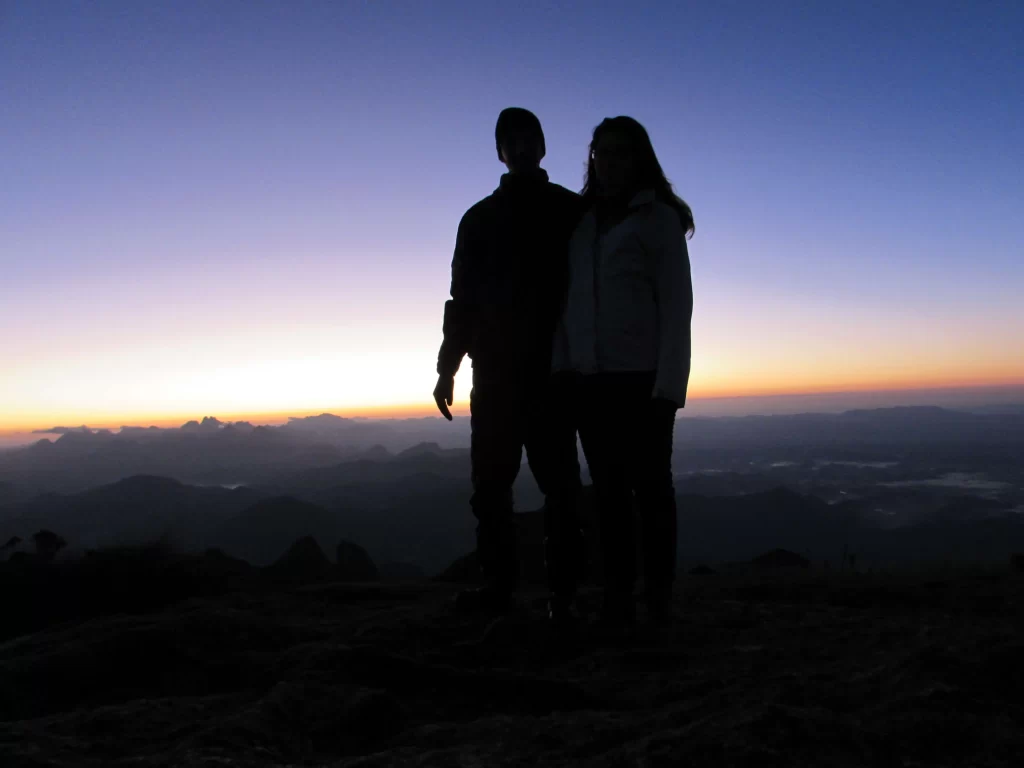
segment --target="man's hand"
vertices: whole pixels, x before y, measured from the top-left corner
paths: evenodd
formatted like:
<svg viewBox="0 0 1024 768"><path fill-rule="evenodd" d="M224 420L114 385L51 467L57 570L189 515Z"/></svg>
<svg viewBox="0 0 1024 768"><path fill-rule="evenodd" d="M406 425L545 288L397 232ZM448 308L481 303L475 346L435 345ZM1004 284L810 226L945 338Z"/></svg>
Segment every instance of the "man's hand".
<svg viewBox="0 0 1024 768"><path fill-rule="evenodd" d="M453 403L454 387L454 377L448 376L441 374L434 389L433 394L435 402L440 412L447 420L452 421L453 418L449 408Z"/></svg>

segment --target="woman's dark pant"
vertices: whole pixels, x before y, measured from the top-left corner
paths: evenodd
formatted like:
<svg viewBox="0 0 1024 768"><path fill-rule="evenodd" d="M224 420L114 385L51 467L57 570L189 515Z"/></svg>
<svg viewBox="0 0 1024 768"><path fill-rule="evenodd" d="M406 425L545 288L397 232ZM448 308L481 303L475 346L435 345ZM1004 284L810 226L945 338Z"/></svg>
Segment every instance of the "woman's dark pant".
<svg viewBox="0 0 1024 768"><path fill-rule="evenodd" d="M604 584L606 599L626 599L632 595L636 578L636 550L634 507L639 515L643 550L645 591L649 600L665 600L670 596L675 576L677 533L676 503L671 466L673 435L676 413L675 405L651 398L655 374L624 372L594 374L579 378L580 401L579 434L595 490L604 565Z"/></svg>

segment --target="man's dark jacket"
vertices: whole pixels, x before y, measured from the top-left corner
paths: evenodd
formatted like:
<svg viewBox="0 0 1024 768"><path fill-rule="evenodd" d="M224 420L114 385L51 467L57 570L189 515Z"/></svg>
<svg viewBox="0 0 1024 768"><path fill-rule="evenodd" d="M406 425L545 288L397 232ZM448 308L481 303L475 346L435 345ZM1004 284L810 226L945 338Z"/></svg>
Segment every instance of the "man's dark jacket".
<svg viewBox="0 0 1024 768"><path fill-rule="evenodd" d="M437 373L454 377L465 354L472 358L474 370L480 374L545 373L550 370L552 334L564 301L568 277L568 241L583 212L582 199L577 194L550 182L543 169L528 175L504 174L498 190L469 209L460 222L452 265L451 298L445 305L443 329L444 339L438 356Z"/></svg>

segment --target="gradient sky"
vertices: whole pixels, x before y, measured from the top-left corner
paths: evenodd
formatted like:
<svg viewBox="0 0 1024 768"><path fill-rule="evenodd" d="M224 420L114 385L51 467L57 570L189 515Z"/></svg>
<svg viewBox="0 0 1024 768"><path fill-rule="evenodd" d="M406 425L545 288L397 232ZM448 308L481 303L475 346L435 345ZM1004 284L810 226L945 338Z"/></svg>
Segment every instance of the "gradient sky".
<svg viewBox="0 0 1024 768"><path fill-rule="evenodd" d="M590 131L606 115L629 114L646 123L664 167L696 214L697 231L690 248L695 290L693 396L1024 383L1024 180L1024 2L522 2L73 2L0 0L0 430L66 423L114 424L180 417L420 406L429 402L455 230L463 210L494 188L503 169L495 156L492 125L500 108L516 104L535 110L545 127L551 179L578 190ZM469 385L468 364L458 378L457 396L464 404Z"/></svg>

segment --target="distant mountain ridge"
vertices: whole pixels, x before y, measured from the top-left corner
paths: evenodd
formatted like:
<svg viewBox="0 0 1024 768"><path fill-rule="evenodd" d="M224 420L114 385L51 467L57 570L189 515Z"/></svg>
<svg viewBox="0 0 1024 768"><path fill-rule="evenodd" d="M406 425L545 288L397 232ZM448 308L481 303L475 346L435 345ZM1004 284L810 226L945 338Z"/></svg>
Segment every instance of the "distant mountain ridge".
<svg viewBox="0 0 1024 768"><path fill-rule="evenodd" d="M326 550L338 536L361 543L380 562L414 564L428 573L440 570L473 547L469 437L441 418L388 422L361 421L323 414L276 427L256 427L244 422L227 423L210 416L172 430L128 429L124 434L76 430L0 456L0 523L24 538L44 526L57 531L76 547L171 535L186 548L237 543L243 552L247 510L265 543L254 543L244 556L262 558L279 547L278 537L314 536ZM680 551L685 557L742 556L781 547L833 553L838 540L898 557L913 538L900 530L931 522L929 545L938 552L958 525L965 546L974 539L977 551L998 552L1002 544L990 532L1000 529L1011 542L1018 533L1010 520L1024 510L1024 417L917 407L767 417L681 418L677 424L673 462L681 513ZM538 510L544 502L525 463L515 486L517 510ZM290 497L298 527L276 527L289 513L250 512L260 502Z"/></svg>
<svg viewBox="0 0 1024 768"><path fill-rule="evenodd" d="M61 437L0 453L0 481L12 482L26 490L75 492L137 474L168 476L193 484L231 484L264 482L363 458L377 463L410 452L447 460L453 457L445 451L469 448L468 422L464 418L451 424L439 418L363 421L326 414L294 419L280 426L254 426L247 422L223 422L211 415L170 430L151 427L124 427L120 432L96 431L86 427L60 428ZM1024 449L1024 414L985 414L922 406L787 416L681 417L677 425L675 438L677 462L682 466L706 464L719 453L800 452L798 456L878 460L924 449L951 460L983 450L997 450L996 461L1011 467Z"/></svg>
<svg viewBox="0 0 1024 768"><path fill-rule="evenodd" d="M43 528L59 530L72 546L82 549L101 545L136 544L166 536L183 549L200 549L207 545L209 534L219 519L228 517L255 503L263 495L246 487L230 490L217 487L206 488L188 485L169 478L139 475L75 494L43 494L6 509L2 521L3 526L25 530Z"/></svg>
<svg viewBox="0 0 1024 768"><path fill-rule="evenodd" d="M440 450L456 448L468 443L468 422L462 419L451 425L442 419L358 420L323 414L311 417L293 418L281 426L254 426L248 422L224 422L211 415L173 428L125 426L118 432L80 427L55 427L47 431L59 434L56 439L42 439L31 445L4 451L0 456L0 479L36 491L76 492L138 474L169 476L193 484L238 484L329 465L365 456L378 461L419 444L436 444Z"/></svg>
<svg viewBox="0 0 1024 768"><path fill-rule="evenodd" d="M720 424L735 423L788 424L810 423L844 425L848 426L866 422L875 425L883 418L892 424L921 426L930 429L947 428L952 425L993 426L1003 424L1011 430L1024 426L1024 404L972 408L966 411L934 406L898 406L869 409L851 409L837 413L813 412L783 415L701 416L691 417L683 410L679 417L687 423L715 422ZM265 425L263 430L325 434L357 430L370 426L400 428L404 426L427 423L440 426L440 418L430 417L407 419L356 419L324 413L316 416L289 417L286 423L279 425ZM116 430L91 428L85 425L74 427L57 426L52 428L34 430L31 434L48 435L111 435L168 434L200 431L210 434L229 428L257 428L249 421L225 422L214 416L206 416L199 420L190 420L179 427L123 426Z"/></svg>

